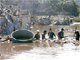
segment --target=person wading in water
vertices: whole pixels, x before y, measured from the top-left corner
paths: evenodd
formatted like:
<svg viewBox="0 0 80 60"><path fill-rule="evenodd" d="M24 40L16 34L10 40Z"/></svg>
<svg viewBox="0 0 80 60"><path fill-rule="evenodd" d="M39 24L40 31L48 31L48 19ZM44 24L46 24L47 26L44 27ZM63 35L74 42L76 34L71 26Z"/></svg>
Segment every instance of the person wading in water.
<svg viewBox="0 0 80 60"><path fill-rule="evenodd" d="M60 39L61 41L63 37L64 39L64 31L63 33L64 29L62 28L60 32L58 34L58 43Z"/></svg>
<svg viewBox="0 0 80 60"><path fill-rule="evenodd" d="M79 38L80 34L79 36L79 31L76 30L78 28L75 28L75 30L74 36L77 42L78 40L79 42Z"/></svg>
<svg viewBox="0 0 80 60"><path fill-rule="evenodd" d="M36 40L40 40L40 36L39 32L41 31L37 30L37 34L35 34L35 36Z"/></svg>
<svg viewBox="0 0 80 60"><path fill-rule="evenodd" d="M42 36L42 40L46 40L45 36L47 32L48 31L44 30Z"/></svg>
<svg viewBox="0 0 80 60"><path fill-rule="evenodd" d="M49 38L53 40L54 35L55 37L56 38L55 34L54 33L54 31L53 33L51 28L50 27L48 34Z"/></svg>

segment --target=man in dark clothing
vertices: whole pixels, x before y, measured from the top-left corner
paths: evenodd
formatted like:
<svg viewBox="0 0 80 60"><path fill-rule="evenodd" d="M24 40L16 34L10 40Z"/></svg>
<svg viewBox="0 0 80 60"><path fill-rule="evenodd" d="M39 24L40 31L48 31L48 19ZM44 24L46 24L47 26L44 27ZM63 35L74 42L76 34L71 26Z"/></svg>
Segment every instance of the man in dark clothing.
<svg viewBox="0 0 80 60"><path fill-rule="evenodd" d="M45 36L47 32L45 29L42 35L42 40L45 39L46 39Z"/></svg>
<svg viewBox="0 0 80 60"><path fill-rule="evenodd" d="M51 27L48 33L49 38L52 39L53 39L53 36L55 36L54 31L53 33Z"/></svg>
<svg viewBox="0 0 80 60"><path fill-rule="evenodd" d="M79 40L79 31L75 31L75 37L78 42Z"/></svg>
<svg viewBox="0 0 80 60"><path fill-rule="evenodd" d="M40 38L39 30L37 30L37 34L35 34L36 41L37 40L41 39Z"/></svg>
<svg viewBox="0 0 80 60"><path fill-rule="evenodd" d="M79 32L79 30L78 32L76 27L75 29L74 36L75 37L78 42L79 40L79 35L80 37Z"/></svg>
<svg viewBox="0 0 80 60"><path fill-rule="evenodd" d="M64 29L62 28L60 32L59 31L58 36L59 40L63 38L64 38L64 31L63 33Z"/></svg>

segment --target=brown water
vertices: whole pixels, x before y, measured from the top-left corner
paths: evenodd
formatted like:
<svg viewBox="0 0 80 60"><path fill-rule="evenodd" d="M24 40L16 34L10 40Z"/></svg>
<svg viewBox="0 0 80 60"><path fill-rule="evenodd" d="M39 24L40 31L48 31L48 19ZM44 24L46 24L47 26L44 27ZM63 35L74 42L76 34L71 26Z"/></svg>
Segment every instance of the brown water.
<svg viewBox="0 0 80 60"><path fill-rule="evenodd" d="M64 43L60 44L55 43L52 41L37 41L37 44L34 40L34 43L13 43L8 41L2 42L0 42L0 54L1 52L0 60L32 60L30 59L37 60L58 60L71 59L75 60L79 58L80 54L80 45L76 43L77 44L73 44L72 41L74 40L75 42L75 39L73 37L73 29L70 28L70 26L52 26L54 27L50 26L40 26L36 25L38 26L33 26L33 29L30 30L34 33L36 33L37 30L40 30L40 34L42 34L44 30L50 31L49 30L49 28L52 28L55 34L57 35L57 34L60 30L62 27L66 30L64 32L65 36L68 36L65 38L67 41L71 41L68 43L62 44Z"/></svg>

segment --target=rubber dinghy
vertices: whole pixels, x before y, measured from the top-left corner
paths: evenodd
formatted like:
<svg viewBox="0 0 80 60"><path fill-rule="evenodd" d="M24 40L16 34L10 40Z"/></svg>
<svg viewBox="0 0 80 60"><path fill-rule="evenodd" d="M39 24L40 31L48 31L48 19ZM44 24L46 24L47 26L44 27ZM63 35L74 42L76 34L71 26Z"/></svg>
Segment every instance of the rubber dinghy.
<svg viewBox="0 0 80 60"><path fill-rule="evenodd" d="M32 43L34 41L32 41L34 37L34 35L31 31L25 30L17 30L15 31L11 34L12 38L12 42L15 43Z"/></svg>

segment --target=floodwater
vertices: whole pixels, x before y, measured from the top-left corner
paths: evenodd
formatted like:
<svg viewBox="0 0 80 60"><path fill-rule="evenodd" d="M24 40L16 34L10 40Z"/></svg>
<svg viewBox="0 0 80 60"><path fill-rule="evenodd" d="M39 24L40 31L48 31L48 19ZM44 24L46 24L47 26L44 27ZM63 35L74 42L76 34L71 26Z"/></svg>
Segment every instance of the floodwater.
<svg viewBox="0 0 80 60"><path fill-rule="evenodd" d="M76 40L73 38L74 33L74 29L70 28L70 26L55 26L54 24L53 28L52 25L48 26L46 26L48 25L44 26L35 25L31 27L34 27L30 30L34 33L36 33L37 30L40 30L40 34L42 34L44 30L47 30L48 33L50 27L51 28L52 28L54 33L57 35L61 28L63 27L65 29L64 31L65 33L64 34L66 37L62 40L70 41L67 43L59 43L61 44L56 43L51 40L52 41L45 40L47 41L42 41L42 40L35 42L34 40L34 43L13 43L9 41L1 42L0 43L0 51L1 57L0 55L0 60L32 60L30 59L35 60L62 60L67 59L65 60L69 59L73 59L74 60L79 59L80 53L80 47L79 43L76 42L76 44L71 43ZM58 38L54 39L57 40L57 39ZM48 38L47 36L46 38Z"/></svg>

